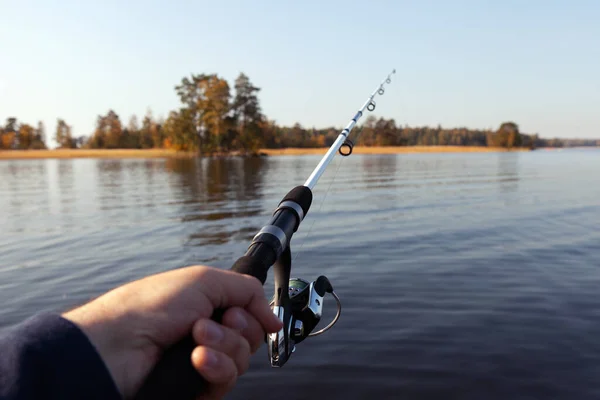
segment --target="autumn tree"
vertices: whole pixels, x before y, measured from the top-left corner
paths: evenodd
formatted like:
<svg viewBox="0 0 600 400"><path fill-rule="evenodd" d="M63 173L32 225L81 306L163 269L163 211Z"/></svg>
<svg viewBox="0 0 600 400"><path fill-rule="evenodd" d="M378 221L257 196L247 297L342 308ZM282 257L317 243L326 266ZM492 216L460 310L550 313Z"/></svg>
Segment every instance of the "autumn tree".
<svg viewBox="0 0 600 400"><path fill-rule="evenodd" d="M122 125L118 116L112 109L104 116L101 115L97 117L96 128L92 136L88 141L87 145L92 148L122 148L123 146L122 140L123 132Z"/></svg>
<svg viewBox="0 0 600 400"><path fill-rule="evenodd" d="M6 118L7 119L0 138L0 147L7 150L15 148L16 144L17 132L17 118L13 117Z"/></svg>
<svg viewBox="0 0 600 400"><path fill-rule="evenodd" d="M164 123L162 131L163 130L165 136L164 147L180 151L198 151L200 142L198 140L198 135L196 129L196 124L193 113L189 108L183 108L178 112L172 111Z"/></svg>
<svg viewBox="0 0 600 400"><path fill-rule="evenodd" d="M234 85L235 91L235 95L232 106L233 116L237 129L237 137L235 143L239 149L252 152L255 152L263 146L265 142L265 138L262 133L269 128L261 112L259 101L257 95L260 89L254 86L246 75L242 73L237 78Z"/></svg>
<svg viewBox="0 0 600 400"><path fill-rule="evenodd" d="M209 135L213 138L212 145L215 146L217 151L225 151L229 150L229 143L223 140L228 128L228 123L227 115L230 109L230 89L227 81L211 75L208 80L204 81L206 99L203 105L204 110L202 119L204 128L207 130Z"/></svg>
<svg viewBox="0 0 600 400"><path fill-rule="evenodd" d="M42 121L38 121L37 128L35 129L33 142L30 148L35 149L45 149L47 148L46 141L46 136L44 123Z"/></svg>
<svg viewBox="0 0 600 400"><path fill-rule="evenodd" d="M511 148L516 147L520 147L522 143L522 138L517 124L513 122L506 122L502 123L498 130L493 134L488 135L488 144L493 146Z"/></svg>
<svg viewBox="0 0 600 400"><path fill-rule="evenodd" d="M360 145L369 146L374 146L376 143L376 132L375 128L377 119L374 115L369 115L361 126L357 127L360 131L360 134L358 142Z"/></svg>
<svg viewBox="0 0 600 400"><path fill-rule="evenodd" d="M142 148L159 148L163 146L163 142L164 140L161 125L153 119L152 113L149 109L142 122L142 126L140 131L140 135L142 144Z"/></svg>
<svg viewBox="0 0 600 400"><path fill-rule="evenodd" d="M31 148L35 141L35 129L31 125L27 124L20 124L18 132L18 148L24 150Z"/></svg>
<svg viewBox="0 0 600 400"><path fill-rule="evenodd" d="M43 139L44 135L43 130L43 124L39 123L36 130L32 125L25 123L19 123L17 118L11 117L6 120L5 126L0 126L0 149L8 150L17 149L21 150L36 149L45 149L46 145ZM42 131L40 131L40 126L42 127Z"/></svg>
<svg viewBox="0 0 600 400"><path fill-rule="evenodd" d="M119 116L111 109L104 118L101 119L102 123L101 128L105 135L105 148L118 148L122 147L122 135L123 131L121 122Z"/></svg>
<svg viewBox="0 0 600 400"><path fill-rule="evenodd" d="M77 147L72 137L71 128L63 119L58 119L55 134L55 140L57 144L58 148L72 148Z"/></svg>
<svg viewBox="0 0 600 400"><path fill-rule="evenodd" d="M393 145L397 142L396 126L394 120L387 120L380 118L375 124L375 130L377 133L377 144L380 146L388 146Z"/></svg>
<svg viewBox="0 0 600 400"><path fill-rule="evenodd" d="M185 106L178 114L182 122L189 123L190 119L195 129L198 145L196 146L200 151L210 153L216 151L228 150L228 145L224 140L228 131L228 116L230 109L230 89L226 80L220 78L215 74L201 74L183 78L181 84L175 87L181 101Z"/></svg>
<svg viewBox="0 0 600 400"><path fill-rule="evenodd" d="M131 115L128 124L126 128L122 129L122 132L119 147L124 148L142 148L142 139L140 134L140 130L137 118L135 115Z"/></svg>

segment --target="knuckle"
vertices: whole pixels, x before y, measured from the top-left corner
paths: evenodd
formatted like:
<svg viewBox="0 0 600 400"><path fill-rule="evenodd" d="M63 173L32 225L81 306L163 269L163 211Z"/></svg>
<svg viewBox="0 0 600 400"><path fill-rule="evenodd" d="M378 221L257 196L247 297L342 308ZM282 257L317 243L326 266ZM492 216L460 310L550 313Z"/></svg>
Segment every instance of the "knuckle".
<svg viewBox="0 0 600 400"><path fill-rule="evenodd" d="M200 277L203 277L210 273L211 269L212 268L202 265L195 265L188 267L188 268Z"/></svg>
<svg viewBox="0 0 600 400"><path fill-rule="evenodd" d="M259 296L264 297L264 292L263 287L260 281L255 277L249 275L245 275L246 278L249 286L256 295L261 295Z"/></svg>

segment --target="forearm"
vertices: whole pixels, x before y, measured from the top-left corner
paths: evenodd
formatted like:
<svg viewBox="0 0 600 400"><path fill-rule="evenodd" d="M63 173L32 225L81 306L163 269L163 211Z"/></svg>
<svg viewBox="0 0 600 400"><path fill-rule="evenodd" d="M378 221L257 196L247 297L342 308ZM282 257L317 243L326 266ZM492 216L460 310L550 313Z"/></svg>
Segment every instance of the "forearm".
<svg viewBox="0 0 600 400"><path fill-rule="evenodd" d="M0 337L0 398L4 400L45 399L89 399L120 400L121 396L104 362L86 335L76 325L57 314L40 314L4 332Z"/></svg>

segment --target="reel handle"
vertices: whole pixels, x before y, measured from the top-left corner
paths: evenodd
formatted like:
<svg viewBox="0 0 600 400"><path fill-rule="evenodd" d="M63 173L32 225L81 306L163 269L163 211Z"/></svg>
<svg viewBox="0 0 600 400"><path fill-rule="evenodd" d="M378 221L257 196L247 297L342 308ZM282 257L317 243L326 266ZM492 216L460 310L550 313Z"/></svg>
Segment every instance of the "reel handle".
<svg viewBox="0 0 600 400"><path fill-rule="evenodd" d="M328 278L322 275L316 279L314 286L315 291L322 297L324 297L325 293L331 293L333 292L333 288Z"/></svg>

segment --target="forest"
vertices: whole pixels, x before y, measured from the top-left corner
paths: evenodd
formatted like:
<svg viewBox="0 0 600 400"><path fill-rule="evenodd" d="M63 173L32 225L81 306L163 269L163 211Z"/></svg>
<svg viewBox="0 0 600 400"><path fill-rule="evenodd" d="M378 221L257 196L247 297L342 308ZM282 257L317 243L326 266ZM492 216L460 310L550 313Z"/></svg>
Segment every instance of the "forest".
<svg viewBox="0 0 600 400"><path fill-rule="evenodd" d="M97 117L94 131L83 135L76 135L64 119L57 118L53 136L58 148L121 149L138 149L161 148L195 152L205 155L229 153L255 154L262 148L306 148L330 146L341 131L342 127L310 128L304 127L297 123L291 127L280 126L263 114L258 97L260 89L252 84L248 76L242 73L235 79L233 89L226 80L216 74L194 74L183 78L174 88L180 100L179 109L171 111L166 118L155 118L150 110L140 121L134 114L126 122L112 109ZM352 131L351 139L360 146L485 146L511 148L525 147L530 149L551 147L600 146L600 139L545 139L536 134L521 133L517 123L510 121L502 123L497 130L470 129L465 127L446 128L440 127L414 127L398 125L393 119L378 118L370 115ZM0 150L11 150L44 149L48 148L46 128L41 121L34 126L10 116L0 128Z"/></svg>

